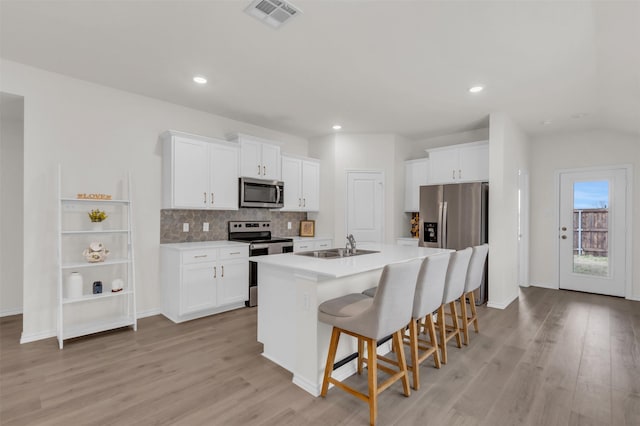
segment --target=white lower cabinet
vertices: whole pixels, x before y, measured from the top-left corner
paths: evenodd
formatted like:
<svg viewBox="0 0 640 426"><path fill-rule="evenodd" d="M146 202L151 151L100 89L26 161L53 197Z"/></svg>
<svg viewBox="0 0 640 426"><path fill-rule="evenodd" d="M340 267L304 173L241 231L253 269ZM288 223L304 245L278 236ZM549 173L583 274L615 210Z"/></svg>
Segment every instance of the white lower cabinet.
<svg viewBox="0 0 640 426"><path fill-rule="evenodd" d="M308 251L315 250L322 250L332 248L333 244L333 239L317 238L303 238L294 240L294 252Z"/></svg>
<svg viewBox="0 0 640 426"><path fill-rule="evenodd" d="M162 314L176 323L242 307L248 296L248 277L249 269L247 245L231 245L227 242L210 242L208 243L191 243L165 244L161 246L161 276L163 299Z"/></svg>
<svg viewBox="0 0 640 426"><path fill-rule="evenodd" d="M396 243L397 245L404 246L419 246L419 238L403 237L399 238L397 238Z"/></svg>

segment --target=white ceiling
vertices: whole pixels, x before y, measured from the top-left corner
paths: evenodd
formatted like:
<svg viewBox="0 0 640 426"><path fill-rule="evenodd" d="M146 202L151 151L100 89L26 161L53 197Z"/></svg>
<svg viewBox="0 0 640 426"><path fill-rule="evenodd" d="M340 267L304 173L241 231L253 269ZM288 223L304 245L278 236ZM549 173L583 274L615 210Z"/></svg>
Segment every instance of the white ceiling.
<svg viewBox="0 0 640 426"><path fill-rule="evenodd" d="M330 133L333 123L341 123L346 133L394 133L414 139L485 127L489 112L506 111L530 134L571 129L607 128L640 134L640 1L619 2L565 1L330 1L292 0L304 13L276 31L242 12L249 0L207 1L57 1L0 1L0 53L3 58L304 137ZM466 90L475 83L483 83L487 90L475 96ZM190 79L200 73L210 80L206 86L196 86Z"/></svg>

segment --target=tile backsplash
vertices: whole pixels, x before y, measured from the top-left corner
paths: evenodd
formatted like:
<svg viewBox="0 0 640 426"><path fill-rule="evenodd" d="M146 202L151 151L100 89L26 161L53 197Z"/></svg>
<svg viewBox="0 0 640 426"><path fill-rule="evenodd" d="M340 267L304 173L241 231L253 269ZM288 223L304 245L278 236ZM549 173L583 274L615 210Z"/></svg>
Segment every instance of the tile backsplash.
<svg viewBox="0 0 640 426"><path fill-rule="evenodd" d="M300 221L307 219L307 212L284 212L255 208L242 208L234 211L210 210L181 210L169 209L161 210L160 233L160 243L171 243L224 240L228 238L227 222L232 221L271 220L271 229L272 235L277 236L291 237L299 235ZM209 223L209 232L203 232L203 226L205 222ZM189 223L189 232L183 232L183 223ZM291 230L287 229L287 222L291 222Z"/></svg>

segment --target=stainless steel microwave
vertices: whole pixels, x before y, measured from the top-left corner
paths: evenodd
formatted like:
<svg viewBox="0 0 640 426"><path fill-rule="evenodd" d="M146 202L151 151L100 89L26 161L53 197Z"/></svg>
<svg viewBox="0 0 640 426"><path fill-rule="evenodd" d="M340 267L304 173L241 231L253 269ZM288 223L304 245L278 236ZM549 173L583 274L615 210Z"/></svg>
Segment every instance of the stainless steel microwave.
<svg viewBox="0 0 640 426"><path fill-rule="evenodd" d="M241 207L276 208L282 208L284 205L284 182L280 181L259 179L244 177L239 178L239 202Z"/></svg>

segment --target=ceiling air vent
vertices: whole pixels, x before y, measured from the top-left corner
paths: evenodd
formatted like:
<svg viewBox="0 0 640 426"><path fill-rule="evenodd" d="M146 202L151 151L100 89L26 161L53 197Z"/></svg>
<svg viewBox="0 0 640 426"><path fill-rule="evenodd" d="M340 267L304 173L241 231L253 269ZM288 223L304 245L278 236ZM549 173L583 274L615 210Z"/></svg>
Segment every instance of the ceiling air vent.
<svg viewBox="0 0 640 426"><path fill-rule="evenodd" d="M287 2L278 0L254 0L245 10L245 12L274 28L278 28L293 18L302 13L300 9Z"/></svg>

